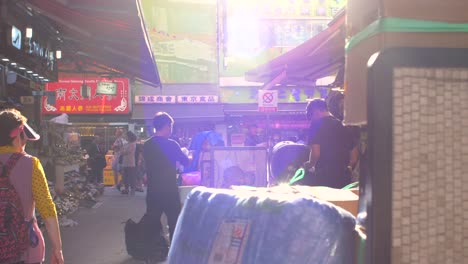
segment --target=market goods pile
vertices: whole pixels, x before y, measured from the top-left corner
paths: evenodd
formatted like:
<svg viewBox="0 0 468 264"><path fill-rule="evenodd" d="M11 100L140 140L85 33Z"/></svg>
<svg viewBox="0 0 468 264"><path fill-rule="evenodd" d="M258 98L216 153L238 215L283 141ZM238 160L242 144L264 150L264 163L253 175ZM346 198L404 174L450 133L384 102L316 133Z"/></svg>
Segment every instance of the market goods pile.
<svg viewBox="0 0 468 264"><path fill-rule="evenodd" d="M65 173L65 190L63 194L58 194L55 192L53 184L49 184L50 191L55 203L60 223L68 226L72 225L66 217L72 214L78 209L80 205L90 207L96 203L96 198L103 194L104 188L102 185L90 183L86 183L86 177L77 172L73 171Z"/></svg>

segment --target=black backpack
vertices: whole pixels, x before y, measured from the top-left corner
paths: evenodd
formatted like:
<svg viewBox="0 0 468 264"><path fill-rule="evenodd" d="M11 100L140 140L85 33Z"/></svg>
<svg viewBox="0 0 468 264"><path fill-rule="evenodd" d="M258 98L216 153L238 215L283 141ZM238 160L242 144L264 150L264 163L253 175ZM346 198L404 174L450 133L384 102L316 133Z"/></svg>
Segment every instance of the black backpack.
<svg viewBox="0 0 468 264"><path fill-rule="evenodd" d="M146 213L138 223L130 219L126 221L124 230L125 234L125 242L127 251L129 255L138 260L149 260L157 262L166 260L169 249L168 243L162 234L162 230L160 220L147 214Z"/></svg>

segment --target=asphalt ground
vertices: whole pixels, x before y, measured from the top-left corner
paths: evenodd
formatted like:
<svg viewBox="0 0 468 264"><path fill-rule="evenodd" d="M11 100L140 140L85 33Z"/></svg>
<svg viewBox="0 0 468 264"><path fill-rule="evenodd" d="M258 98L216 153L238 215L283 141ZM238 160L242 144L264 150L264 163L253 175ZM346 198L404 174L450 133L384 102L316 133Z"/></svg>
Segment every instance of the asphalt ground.
<svg viewBox="0 0 468 264"><path fill-rule="evenodd" d="M63 248L64 259L66 264L139 264L144 262L135 260L127 254L125 246L124 235L124 223L130 218L137 221L143 216L146 207L145 200L145 193L141 193L137 192L135 196L123 195L115 189L107 186L103 195L98 198L98 202L92 208L81 208L67 218L77 222L77 226L67 227L61 227L61 231ZM48 259L48 250L47 250L45 263L51 263ZM46 249L47 247L47 238L46 240Z"/></svg>

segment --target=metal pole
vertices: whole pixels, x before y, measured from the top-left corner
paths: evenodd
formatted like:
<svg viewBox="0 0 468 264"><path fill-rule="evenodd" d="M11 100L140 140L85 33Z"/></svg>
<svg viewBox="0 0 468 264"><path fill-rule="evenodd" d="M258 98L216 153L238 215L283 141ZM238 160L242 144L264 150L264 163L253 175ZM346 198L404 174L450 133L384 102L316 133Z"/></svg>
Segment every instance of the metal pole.
<svg viewBox="0 0 468 264"><path fill-rule="evenodd" d="M269 127L270 125L270 115L267 111L266 133L267 147L267 185L268 187L270 184L270 169L271 153L271 149L269 137L270 131Z"/></svg>
<svg viewBox="0 0 468 264"><path fill-rule="evenodd" d="M265 132L266 136L267 144L268 149L270 149L270 142L269 138L270 130L269 125L270 127L270 115L267 111L267 117L266 128Z"/></svg>

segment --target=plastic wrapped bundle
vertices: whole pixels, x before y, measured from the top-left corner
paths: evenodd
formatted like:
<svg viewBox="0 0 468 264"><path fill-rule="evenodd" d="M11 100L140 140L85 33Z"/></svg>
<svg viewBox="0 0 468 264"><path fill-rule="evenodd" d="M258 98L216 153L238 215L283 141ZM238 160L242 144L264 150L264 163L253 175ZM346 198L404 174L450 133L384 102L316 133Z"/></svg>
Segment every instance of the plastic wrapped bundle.
<svg viewBox="0 0 468 264"><path fill-rule="evenodd" d="M233 190L210 189L199 186L190 193L178 222L169 255L169 263L174 264L199 263L218 264L224 263L235 264L263 264L289 264L352 263L354 247L354 237L355 219L350 213L327 202L316 199L310 194L305 191L312 187L301 188L299 192L291 186L270 188L242 188Z"/></svg>

